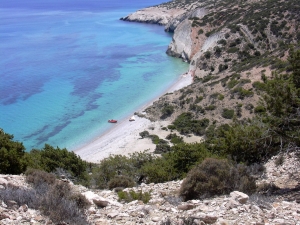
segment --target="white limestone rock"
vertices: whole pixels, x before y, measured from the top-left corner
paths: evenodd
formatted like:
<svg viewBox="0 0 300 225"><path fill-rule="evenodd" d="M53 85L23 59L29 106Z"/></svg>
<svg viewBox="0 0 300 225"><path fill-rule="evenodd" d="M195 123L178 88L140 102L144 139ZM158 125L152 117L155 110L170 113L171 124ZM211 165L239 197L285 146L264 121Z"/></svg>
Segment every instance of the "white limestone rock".
<svg viewBox="0 0 300 225"><path fill-rule="evenodd" d="M238 191L234 191L230 193L230 196L235 200L242 204L246 204L249 198L250 197L246 194Z"/></svg>

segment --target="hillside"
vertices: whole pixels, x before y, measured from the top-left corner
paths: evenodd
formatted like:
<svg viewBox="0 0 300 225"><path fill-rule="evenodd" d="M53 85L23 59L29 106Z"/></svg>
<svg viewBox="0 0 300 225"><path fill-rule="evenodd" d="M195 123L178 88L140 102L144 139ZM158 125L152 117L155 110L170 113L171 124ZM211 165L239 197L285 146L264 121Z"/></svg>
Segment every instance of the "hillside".
<svg viewBox="0 0 300 225"><path fill-rule="evenodd" d="M289 71L288 55L290 47L299 48L300 36L299 28L300 18L300 2L295 0L287 1L274 0L256 1L219 1L215 0L209 1L173 1L139 11L123 18L125 20L156 23L155 19L146 22L143 18L148 17L155 11L156 19L160 22L159 15L169 18L168 22L163 23L167 32L174 32L173 39L166 51L169 55L181 58L191 64L187 75L194 75L194 83L188 87L176 92L164 95L150 107L146 111L150 120L165 120L171 123L183 112L191 112L195 119L209 118L210 123L219 124L230 123L234 117L240 120L253 117L258 110L258 101L263 94L260 83L267 77L271 77L272 71L284 72ZM165 107L170 107L174 109L172 113L167 116L162 113ZM176 16L171 12L180 10L185 10ZM230 116L224 116L224 110L232 112Z"/></svg>

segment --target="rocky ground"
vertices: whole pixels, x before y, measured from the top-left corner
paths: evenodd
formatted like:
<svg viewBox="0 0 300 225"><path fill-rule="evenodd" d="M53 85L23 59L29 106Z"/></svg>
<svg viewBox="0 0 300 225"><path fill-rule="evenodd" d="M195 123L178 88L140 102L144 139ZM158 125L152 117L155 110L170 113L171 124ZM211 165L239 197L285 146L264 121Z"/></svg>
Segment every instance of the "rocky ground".
<svg viewBox="0 0 300 225"><path fill-rule="evenodd" d="M239 192L233 192L225 196L219 196L214 198L201 200L191 200L183 203L178 196L178 192L182 181L175 181L157 184L142 184L131 189L125 189L124 191L130 190L147 192L151 192L151 199L146 205L141 201L133 201L129 203L119 202L116 192L108 190L102 190L88 189L82 186L72 185L74 191L82 193L93 205L85 212L91 224L103 225L122 224L126 224L130 225L137 224L204 224L228 225L233 224L272 224L276 225L291 224L295 225L300 224L300 196L299 189L300 174L297 170L300 163L293 153L289 154L285 154L279 161L279 156L274 157L265 164L266 168L265 172L259 179L258 183L268 182L276 184L279 188L271 194L256 194L249 196ZM45 217L37 210L30 209L27 205L18 205L13 201L0 201L0 224L53 224L49 218ZM31 187L25 182L24 176L0 175L0 188L4 189L10 186L29 188Z"/></svg>

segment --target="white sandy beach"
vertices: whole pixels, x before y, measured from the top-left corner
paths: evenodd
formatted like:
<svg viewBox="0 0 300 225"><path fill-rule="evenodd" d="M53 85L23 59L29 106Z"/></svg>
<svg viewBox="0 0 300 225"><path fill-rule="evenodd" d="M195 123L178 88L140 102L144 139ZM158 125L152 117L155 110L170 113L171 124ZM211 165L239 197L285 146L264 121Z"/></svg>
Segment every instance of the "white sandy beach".
<svg viewBox="0 0 300 225"><path fill-rule="evenodd" d="M169 124L169 121L162 121L152 122L147 119L135 116L135 121L131 122L127 119L123 121L118 121L113 128L86 145L74 151L77 154L84 160L95 163L107 157L111 154L116 154L127 155L134 152L141 151L148 149L152 152L155 148L155 146L150 139L140 139L139 133L152 127L152 132L160 136L165 136L169 133L160 129L160 128ZM165 93L169 93L187 86L192 83L192 77L189 75L183 75L178 79L174 85L167 89ZM139 112L143 111L146 107L150 106L156 99L141 108Z"/></svg>

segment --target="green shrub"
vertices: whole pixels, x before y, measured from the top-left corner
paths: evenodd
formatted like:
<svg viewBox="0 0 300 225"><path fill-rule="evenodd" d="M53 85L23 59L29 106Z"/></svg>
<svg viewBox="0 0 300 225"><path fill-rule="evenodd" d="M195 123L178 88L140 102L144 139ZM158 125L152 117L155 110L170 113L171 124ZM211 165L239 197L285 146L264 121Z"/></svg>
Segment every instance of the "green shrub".
<svg viewBox="0 0 300 225"><path fill-rule="evenodd" d="M174 106L170 105L165 105L161 110L162 114L161 118L165 118L171 116L174 111Z"/></svg>
<svg viewBox="0 0 300 225"><path fill-rule="evenodd" d="M136 200L144 201L142 202L145 204L147 204L151 198L151 193L147 192L145 192L143 193L142 191L136 192L132 190L133 191L125 192L127 191L122 191L118 192L119 201L121 201L123 200L128 203L129 202Z"/></svg>
<svg viewBox="0 0 300 225"><path fill-rule="evenodd" d="M148 137L151 139L153 144L158 144L160 141L159 137L156 135L149 135Z"/></svg>
<svg viewBox="0 0 300 225"><path fill-rule="evenodd" d="M127 176L132 177L135 173L134 169L130 164L130 160L128 157L119 155L110 155L109 157L102 160L98 166L93 169L93 176L95 183L96 187L99 188L103 189L108 188L108 182L120 173Z"/></svg>
<svg viewBox="0 0 300 225"><path fill-rule="evenodd" d="M219 72L221 72L227 69L228 67L228 65L226 64L222 65L224 64L219 64L219 68L218 66Z"/></svg>
<svg viewBox="0 0 300 225"><path fill-rule="evenodd" d="M197 135L203 135L206 127L208 126L209 122L209 120L205 118L201 120L197 120L193 119L193 117L192 113L188 112L187 113L183 113L177 117L173 123L177 130L182 134L186 134L193 133Z"/></svg>
<svg viewBox="0 0 300 225"><path fill-rule="evenodd" d="M255 181L249 174L246 167L240 164L235 166L232 163L225 160L211 158L207 158L200 164L195 167L188 173L186 178L183 182L180 189L180 195L185 201L193 199L205 198L210 197L216 195L228 194L234 190L238 190L247 193L253 193L256 189Z"/></svg>
<svg viewBox="0 0 300 225"><path fill-rule="evenodd" d="M211 57L211 52L210 51L206 51L204 54L205 58L208 59Z"/></svg>
<svg viewBox="0 0 300 225"><path fill-rule="evenodd" d="M167 128L171 130L175 130L176 128L176 126L175 126L171 124L172 125L168 125Z"/></svg>
<svg viewBox="0 0 300 225"><path fill-rule="evenodd" d="M234 115L234 110L229 109L225 108L224 108L222 113L222 117L226 119L232 119Z"/></svg>
<svg viewBox="0 0 300 225"><path fill-rule="evenodd" d="M118 187L127 188L136 186L135 185L135 184L134 180L130 177L121 175L117 175L108 182L108 188L111 190Z"/></svg>
<svg viewBox="0 0 300 225"><path fill-rule="evenodd" d="M194 102L194 104L196 104L202 101L203 100L203 96L199 96L198 98L197 96Z"/></svg>
<svg viewBox="0 0 300 225"><path fill-rule="evenodd" d="M239 48L236 47L232 47L228 49L227 52L228 53L232 53L230 54L235 53L239 51Z"/></svg>
<svg viewBox="0 0 300 225"><path fill-rule="evenodd" d="M225 157L229 156L233 158L238 162L242 162L250 164L253 163L260 163L265 160L274 155L278 152L277 145L269 144L273 141L276 141L266 132L270 129L265 125L267 124L262 123L260 119L249 120L248 123L236 122L230 125L223 125L214 129L212 137L207 137L206 142L206 147L211 151L221 156Z"/></svg>
<svg viewBox="0 0 300 225"><path fill-rule="evenodd" d="M199 29L198 34L199 35L203 34L204 33L203 29Z"/></svg>
<svg viewBox="0 0 300 225"><path fill-rule="evenodd" d="M141 138L149 137L148 136L150 135L148 131L143 131L138 134L142 137Z"/></svg>
<svg viewBox="0 0 300 225"><path fill-rule="evenodd" d="M216 106L214 105L210 105L206 107L205 106L205 110L210 110L211 111L216 109Z"/></svg>
<svg viewBox="0 0 300 225"><path fill-rule="evenodd" d="M254 81L256 82L253 82L252 86L257 90L264 91L266 90L266 84L258 81Z"/></svg>
<svg viewBox="0 0 300 225"><path fill-rule="evenodd" d="M112 155L100 161L100 163L92 170L93 176L92 176L96 187L103 189L108 188L108 184L110 180L114 178L120 174L123 176L127 176L133 179L136 183L140 183L142 179L143 175L141 168L147 163L151 162L156 158L150 152L145 151L143 152L138 152L131 154L127 157L128 156L116 155Z"/></svg>
<svg viewBox="0 0 300 225"><path fill-rule="evenodd" d="M24 162L25 148L21 142L18 142L13 140L14 136L6 133L0 128L0 160L1 158L0 167L0 173L5 174L19 174L25 171L27 166L25 160Z"/></svg>
<svg viewBox="0 0 300 225"><path fill-rule="evenodd" d="M218 100L220 100L220 101L224 99L224 95L220 94L219 93Z"/></svg>
<svg viewBox="0 0 300 225"><path fill-rule="evenodd" d="M266 110L264 106L260 105L259 105L255 107L254 110L255 113L262 113L266 112Z"/></svg>
<svg viewBox="0 0 300 225"><path fill-rule="evenodd" d="M156 154L160 154L168 152L172 149L171 148L169 144L164 143L162 144L157 144L155 149L154 152Z"/></svg>
<svg viewBox="0 0 300 225"><path fill-rule="evenodd" d="M239 99L244 99L246 97L251 97L255 94L252 91L245 89L241 87L238 87L232 90L233 95L234 94L237 94Z"/></svg>
<svg viewBox="0 0 300 225"><path fill-rule="evenodd" d="M224 45L224 47L227 43L228 42L224 39L222 39L220 40L216 43Z"/></svg>
<svg viewBox="0 0 300 225"><path fill-rule="evenodd" d="M182 143L183 141L183 137L181 137L174 133L169 133L171 134L167 135L166 139L170 140L171 143L175 144Z"/></svg>
<svg viewBox="0 0 300 225"><path fill-rule="evenodd" d="M44 148L39 150L35 149L31 150L26 156L27 163L30 168L38 169L43 170L47 172L54 172L60 169L68 172L71 176L73 182L83 184L81 185L89 186L90 178L87 172L88 164L86 161L84 161L77 155L73 152L70 152L66 149L61 149L58 147L55 148L50 145L45 144Z"/></svg>
<svg viewBox="0 0 300 225"><path fill-rule="evenodd" d="M243 84L251 83L251 80L249 79L240 79L239 84L241 86L245 85Z"/></svg>
<svg viewBox="0 0 300 225"><path fill-rule="evenodd" d="M141 171L141 172L145 178L145 182L148 183L161 183L173 180L178 178L179 176L176 172L171 160L170 160L163 155L161 156L163 157L158 157L151 161L152 162L147 162L142 166ZM168 152L167 155L169 154Z"/></svg>
<svg viewBox="0 0 300 225"><path fill-rule="evenodd" d="M212 157L215 155L211 152L209 152L203 143L195 143L189 144L185 143L181 143L172 147L172 150L165 156L168 160L173 166L177 175L179 178L183 178L190 169L208 157Z"/></svg>
<svg viewBox="0 0 300 225"><path fill-rule="evenodd" d="M239 81L235 79L231 79L227 84L227 86L230 90L231 89L236 85L240 82Z"/></svg>

